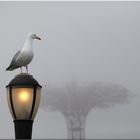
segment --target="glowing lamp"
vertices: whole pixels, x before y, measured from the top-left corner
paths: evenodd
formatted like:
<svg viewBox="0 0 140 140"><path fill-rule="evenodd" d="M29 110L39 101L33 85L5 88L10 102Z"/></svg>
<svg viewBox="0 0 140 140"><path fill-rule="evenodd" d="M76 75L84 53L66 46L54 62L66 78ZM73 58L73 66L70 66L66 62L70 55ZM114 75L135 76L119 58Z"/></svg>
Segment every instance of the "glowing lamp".
<svg viewBox="0 0 140 140"><path fill-rule="evenodd" d="M32 127L33 121L35 117L38 110L39 105L40 101L41 93L41 87L37 81L37 80L34 79L32 75L26 74L19 74L6 86L7 90L7 95L8 105L12 116L14 121L15 127L15 135L16 139L31 139L32 131Z"/></svg>

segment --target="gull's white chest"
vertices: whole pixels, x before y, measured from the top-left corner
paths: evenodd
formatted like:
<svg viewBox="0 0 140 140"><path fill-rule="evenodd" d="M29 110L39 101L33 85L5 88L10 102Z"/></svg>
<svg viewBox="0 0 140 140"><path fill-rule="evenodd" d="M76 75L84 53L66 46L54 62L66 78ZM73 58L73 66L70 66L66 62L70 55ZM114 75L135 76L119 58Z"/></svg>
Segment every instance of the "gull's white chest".
<svg viewBox="0 0 140 140"><path fill-rule="evenodd" d="M30 49L23 49L25 50L21 50L21 52L17 58L16 59L16 64L19 66L26 66L32 61L33 57L33 51Z"/></svg>

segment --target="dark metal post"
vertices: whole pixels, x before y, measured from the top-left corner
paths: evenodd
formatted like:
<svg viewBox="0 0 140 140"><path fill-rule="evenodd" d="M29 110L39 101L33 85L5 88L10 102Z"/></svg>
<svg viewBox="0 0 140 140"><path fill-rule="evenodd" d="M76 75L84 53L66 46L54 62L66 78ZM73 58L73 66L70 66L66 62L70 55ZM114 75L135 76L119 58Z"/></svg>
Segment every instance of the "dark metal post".
<svg viewBox="0 0 140 140"><path fill-rule="evenodd" d="M18 139L31 139L32 137L32 129L33 121L31 120L14 120L15 132L15 138Z"/></svg>

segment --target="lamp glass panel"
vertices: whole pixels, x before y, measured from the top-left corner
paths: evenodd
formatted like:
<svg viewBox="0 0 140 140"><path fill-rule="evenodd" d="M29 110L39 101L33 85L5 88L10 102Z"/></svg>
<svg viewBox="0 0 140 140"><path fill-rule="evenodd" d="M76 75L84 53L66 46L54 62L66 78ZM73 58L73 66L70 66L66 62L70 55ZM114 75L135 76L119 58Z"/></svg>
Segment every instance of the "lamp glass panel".
<svg viewBox="0 0 140 140"><path fill-rule="evenodd" d="M15 119L13 114L11 106L10 97L9 88L7 88L7 96L8 106L11 114L13 118L14 119Z"/></svg>
<svg viewBox="0 0 140 140"><path fill-rule="evenodd" d="M38 109L40 102L41 92L41 88L39 86L36 90L36 98L34 110L32 117L32 121L34 119L38 110Z"/></svg>
<svg viewBox="0 0 140 140"><path fill-rule="evenodd" d="M31 111L33 100L33 89L31 88L13 88L12 91L12 97L13 105L17 119L29 119L29 118Z"/></svg>

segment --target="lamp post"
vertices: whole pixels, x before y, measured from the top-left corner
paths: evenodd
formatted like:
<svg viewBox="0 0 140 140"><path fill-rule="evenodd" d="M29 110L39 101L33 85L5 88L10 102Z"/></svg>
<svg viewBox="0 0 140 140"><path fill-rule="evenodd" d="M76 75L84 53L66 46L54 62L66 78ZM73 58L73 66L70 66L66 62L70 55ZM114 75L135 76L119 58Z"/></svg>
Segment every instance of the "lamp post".
<svg viewBox="0 0 140 140"><path fill-rule="evenodd" d="M32 75L26 74L21 74L23 73L19 74L13 79L10 82L6 87L7 89L7 95L8 105L12 116L14 121L15 131L15 138L18 139L31 139L32 135L32 129L33 121L37 112L39 106L41 94L41 88L42 88L37 81L37 80L34 79Z"/></svg>

